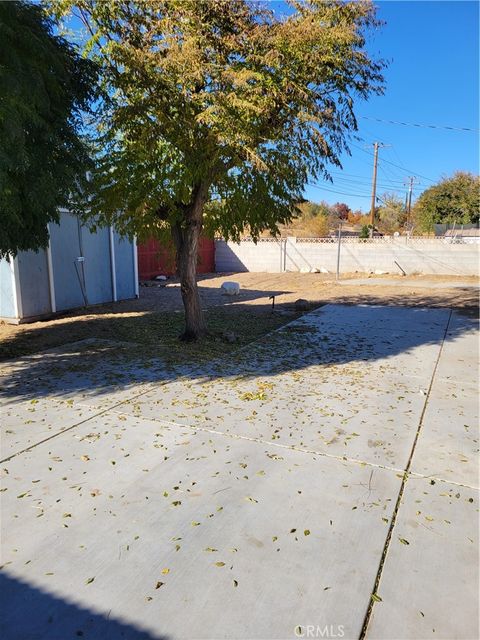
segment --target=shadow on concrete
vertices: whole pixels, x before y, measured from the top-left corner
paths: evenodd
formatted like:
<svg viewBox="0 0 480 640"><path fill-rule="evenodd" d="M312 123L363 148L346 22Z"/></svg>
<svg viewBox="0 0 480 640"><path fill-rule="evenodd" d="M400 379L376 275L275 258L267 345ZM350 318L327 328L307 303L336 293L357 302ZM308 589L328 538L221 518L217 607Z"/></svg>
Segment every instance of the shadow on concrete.
<svg viewBox="0 0 480 640"><path fill-rule="evenodd" d="M351 306L363 304L365 305L435 309L453 309L463 314L478 318L479 310L479 293L477 289L450 289L447 294L440 292L436 293L420 294L416 292L422 288L421 284L412 283L410 288L398 287L395 292L388 295L380 293L362 292L362 286L348 285L348 291L344 292L342 287L334 298L326 297L322 301L318 300L317 304L335 303ZM352 289L356 290L352 294Z"/></svg>
<svg viewBox="0 0 480 640"><path fill-rule="evenodd" d="M87 640L169 640L166 636L159 634L154 635L131 624L95 612L87 608L78 605L7 575L4 570L0 576L0 591L1 595L0 614L0 637L4 640L64 640L80 638Z"/></svg>
<svg viewBox="0 0 480 640"><path fill-rule="evenodd" d="M111 405L141 393L140 383L163 383L177 379L220 379L265 376L321 365L369 362L392 357L420 346L438 344L443 339L448 318L447 310L442 314L435 330L417 330L415 318L420 318L426 308L445 308L445 298L431 295L416 299L416 307L409 321L400 320L399 308L407 306L408 298L376 299L370 295L367 302L392 307L392 325L384 320L380 335L374 311L370 322L355 327L348 323L348 305L338 305L345 311L335 316L327 316L327 324L311 329L305 327L299 331L290 328L280 329L269 336L255 340L254 327L260 322L266 333L295 319L291 303L277 304L272 314L271 305L245 305L238 303L229 309L227 329L243 331L241 342L227 345L214 335L206 343L179 346L176 338L183 323L183 313L175 314L177 323L165 328L163 314L150 312L131 317L110 318L100 314L87 321L74 319L68 326L71 343L49 351L7 362L0 380L0 398L5 406L20 402L51 398L63 399L71 397L80 402L87 396L95 406L98 395ZM478 328L474 308L467 308L463 320L450 326L444 340L452 341ZM50 325L29 330L23 338L34 342L37 336L48 343L48 336L56 338L56 325ZM140 348L135 344L136 336L144 339L146 334L149 338ZM361 304L364 300L360 294L351 303ZM312 308L328 302L319 300L311 303ZM261 292L251 292L254 297Z"/></svg>

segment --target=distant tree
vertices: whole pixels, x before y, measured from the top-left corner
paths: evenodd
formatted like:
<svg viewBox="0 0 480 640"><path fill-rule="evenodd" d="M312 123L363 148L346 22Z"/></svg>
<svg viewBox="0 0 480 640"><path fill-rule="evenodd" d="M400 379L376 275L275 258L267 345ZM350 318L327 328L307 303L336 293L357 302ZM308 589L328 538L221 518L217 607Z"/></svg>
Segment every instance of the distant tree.
<svg viewBox="0 0 480 640"><path fill-rule="evenodd" d="M461 224L478 223L480 212L480 178L471 173L465 172L457 172L452 177L443 179L436 185L429 188L422 193L415 204L413 211L414 220L420 229L424 231L433 231L433 224L452 223Z"/></svg>
<svg viewBox="0 0 480 640"><path fill-rule="evenodd" d="M343 203L337 203L332 206L332 211L339 219L344 221L348 220L349 214L351 213L351 209L350 208L347 204Z"/></svg>
<svg viewBox="0 0 480 640"><path fill-rule="evenodd" d="M331 207L325 202L316 203L304 199L302 202L296 204L293 218L286 226L287 233L298 237L322 237L328 235L330 225Z"/></svg>
<svg viewBox="0 0 480 640"><path fill-rule="evenodd" d="M277 234L279 224L291 220L293 203L298 202L308 179L324 176L329 162L339 167L340 153L346 148L347 132L357 130L353 101L381 91L383 63L374 61L366 51L366 30L377 24L374 4L366 1L314 0L291 2L291 15L279 16L268 6L244 0L150 0L143 2L104 0L63 0L51 4L60 15L72 10L83 20L91 36L85 51L101 64L103 83L109 97L98 116L99 152L92 182L92 195L83 205L95 219L116 224L121 231L146 235L168 227L175 241L186 323L183 339L196 339L206 332L196 281L195 271L199 236L204 226L236 240L247 226L254 239L266 228ZM208 216L205 208L211 198L222 198L224 205Z"/></svg>
<svg viewBox="0 0 480 640"><path fill-rule="evenodd" d="M348 222L354 224L358 224L364 214L361 210L358 210L354 211L350 211L348 215Z"/></svg>
<svg viewBox="0 0 480 640"><path fill-rule="evenodd" d="M405 222L405 218L406 214L403 200L394 193L385 193L380 199L381 204L378 208L378 218L380 222L379 226L384 233L392 233L402 228Z"/></svg>
<svg viewBox="0 0 480 640"><path fill-rule="evenodd" d="M299 234L299 237L303 236L306 237L324 237L328 236L330 228L330 217L325 215L321 214L306 221L304 228L304 232Z"/></svg>
<svg viewBox="0 0 480 640"><path fill-rule="evenodd" d="M296 212L296 216L303 220L306 220L318 217L319 216L329 216L331 213L331 207L325 202L317 203L306 200L297 206L298 211Z"/></svg>
<svg viewBox="0 0 480 640"><path fill-rule="evenodd" d="M293 219L305 220L311 218L315 216L315 211L316 205L312 202L305 200L300 203L295 204L293 216L292 215Z"/></svg>
<svg viewBox="0 0 480 640"><path fill-rule="evenodd" d="M0 213L1 217L0 258L21 250L36 250L48 244L47 222L58 221L58 208L68 206L70 197L83 186L88 165L88 153L79 135L82 122L81 111L87 109L95 88L95 68L93 63L80 57L65 40L53 34L54 22L45 13L41 6L23 2L0 2Z"/></svg>
<svg viewBox="0 0 480 640"><path fill-rule="evenodd" d="M319 202L321 203L315 203L315 205L314 212L316 217L322 216L327 217L332 214L331 213L331 207L327 202L323 201Z"/></svg>
<svg viewBox="0 0 480 640"><path fill-rule="evenodd" d="M363 225L360 231L359 236L360 239L366 239L370 237L371 225L364 224L366 225Z"/></svg>

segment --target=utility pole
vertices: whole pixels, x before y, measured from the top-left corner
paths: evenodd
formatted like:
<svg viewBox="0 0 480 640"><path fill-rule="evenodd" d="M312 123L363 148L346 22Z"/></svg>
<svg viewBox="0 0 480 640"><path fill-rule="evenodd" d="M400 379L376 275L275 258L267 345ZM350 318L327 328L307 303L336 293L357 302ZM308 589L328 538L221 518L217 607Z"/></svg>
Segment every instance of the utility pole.
<svg viewBox="0 0 480 640"><path fill-rule="evenodd" d="M377 173L378 155L378 151L379 143L375 141L374 146L374 164L373 168L372 189L371 201L370 220L370 224L372 227L372 236L373 233L375 209L376 189Z"/></svg>
<svg viewBox="0 0 480 640"><path fill-rule="evenodd" d="M373 237L373 231L375 219L375 213L376 191L377 174L378 156L378 152L379 148L383 148L390 145L385 145L375 141L373 145L374 149L374 164L373 168L372 189L371 203L370 216L370 224L372 227L371 233Z"/></svg>
<svg viewBox="0 0 480 640"><path fill-rule="evenodd" d="M410 220L411 206L413 186L417 181L415 177L411 176L408 180L408 184L406 181L405 183L408 187L406 198L406 218L407 224Z"/></svg>

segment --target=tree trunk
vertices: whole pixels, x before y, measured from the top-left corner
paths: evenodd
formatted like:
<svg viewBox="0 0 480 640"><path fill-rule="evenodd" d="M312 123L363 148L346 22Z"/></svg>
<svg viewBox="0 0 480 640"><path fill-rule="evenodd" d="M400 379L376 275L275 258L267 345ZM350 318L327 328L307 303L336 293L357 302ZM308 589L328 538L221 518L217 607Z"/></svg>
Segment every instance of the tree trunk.
<svg viewBox="0 0 480 640"><path fill-rule="evenodd" d="M190 205L186 208L182 222L177 222L172 228L172 235L176 246L177 270L181 284L181 293L185 311L185 331L179 338L186 341L194 341L204 336L207 332L202 310L196 279L196 273L198 253L198 243L202 228L203 208L208 190L202 184L194 189Z"/></svg>

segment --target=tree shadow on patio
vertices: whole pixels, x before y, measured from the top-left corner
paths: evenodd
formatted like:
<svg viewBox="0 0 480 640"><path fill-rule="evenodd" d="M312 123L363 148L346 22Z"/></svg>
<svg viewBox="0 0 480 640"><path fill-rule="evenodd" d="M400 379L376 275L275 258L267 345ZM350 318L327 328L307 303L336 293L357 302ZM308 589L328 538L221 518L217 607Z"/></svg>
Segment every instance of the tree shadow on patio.
<svg viewBox="0 0 480 640"><path fill-rule="evenodd" d="M59 594L53 595L38 587L33 586L6 574L4 570L0 576L0 591L2 595L0 609L0 633L2 640L33 639L65 640L69 638L85 638L91 640L116 640L121 638L127 640L168 640L165 635L151 633L134 625L97 612L93 610L62 598Z"/></svg>

